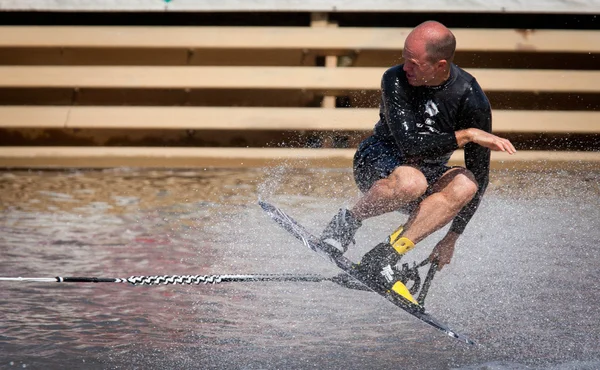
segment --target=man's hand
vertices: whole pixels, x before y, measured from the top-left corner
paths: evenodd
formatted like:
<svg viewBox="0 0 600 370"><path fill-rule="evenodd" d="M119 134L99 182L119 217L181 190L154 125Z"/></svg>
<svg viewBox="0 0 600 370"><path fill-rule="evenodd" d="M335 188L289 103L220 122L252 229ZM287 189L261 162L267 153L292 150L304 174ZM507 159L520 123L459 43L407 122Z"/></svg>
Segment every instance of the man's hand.
<svg viewBox="0 0 600 370"><path fill-rule="evenodd" d="M449 232L435 247L429 257L429 261L438 260L438 271L442 269L445 265L450 263L452 258L457 240L460 234L457 234L453 232Z"/></svg>
<svg viewBox="0 0 600 370"><path fill-rule="evenodd" d="M459 148L464 147L467 143L471 142L495 151L499 151L506 152L511 155L517 152L513 145L509 140L500 137L476 128L471 128L458 131L455 134Z"/></svg>

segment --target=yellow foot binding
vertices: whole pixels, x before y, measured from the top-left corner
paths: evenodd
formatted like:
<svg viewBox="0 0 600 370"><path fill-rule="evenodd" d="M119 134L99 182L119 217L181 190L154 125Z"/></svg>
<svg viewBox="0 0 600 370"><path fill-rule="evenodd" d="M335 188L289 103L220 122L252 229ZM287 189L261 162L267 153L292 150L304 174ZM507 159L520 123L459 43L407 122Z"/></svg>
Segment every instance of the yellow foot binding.
<svg viewBox="0 0 600 370"><path fill-rule="evenodd" d="M401 281L396 281L398 282L395 282L391 289L391 290L407 300L414 304L418 306L420 306L416 299L412 296L408 289Z"/></svg>
<svg viewBox="0 0 600 370"><path fill-rule="evenodd" d="M404 227L402 225L392 233L388 238L388 243L395 249L398 254L402 255L408 252L414 248L415 244L411 240L407 238L402 236L404 231Z"/></svg>

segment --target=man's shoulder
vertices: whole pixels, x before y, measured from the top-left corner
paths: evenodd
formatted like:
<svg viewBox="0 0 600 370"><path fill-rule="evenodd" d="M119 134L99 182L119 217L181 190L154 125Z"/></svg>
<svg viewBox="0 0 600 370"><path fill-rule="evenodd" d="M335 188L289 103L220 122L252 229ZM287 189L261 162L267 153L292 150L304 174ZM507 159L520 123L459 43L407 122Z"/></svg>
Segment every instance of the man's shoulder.
<svg viewBox="0 0 600 370"><path fill-rule="evenodd" d="M383 73L382 80L382 85L391 88L396 89L399 87L405 89L409 87L408 81L405 73L403 70L403 64L399 64L401 65L396 65L389 68Z"/></svg>
<svg viewBox="0 0 600 370"><path fill-rule="evenodd" d="M402 71L404 64L398 64L393 66L392 66L387 69L386 72L386 73L390 72L391 73L397 73L401 71Z"/></svg>
<svg viewBox="0 0 600 370"><path fill-rule="evenodd" d="M476 81L475 77L468 72L463 69L455 64L451 64L452 71L451 73L455 75L457 81L469 84L476 83Z"/></svg>
<svg viewBox="0 0 600 370"><path fill-rule="evenodd" d="M399 64L388 68L383 74L384 78L387 77L393 77L398 78L402 76L406 76L403 70L403 64Z"/></svg>
<svg viewBox="0 0 600 370"><path fill-rule="evenodd" d="M473 75L461 68L453 64L452 66L455 77L454 84L459 91L461 91L460 95L462 96L466 94L471 96L470 102L475 103L479 101L487 103L487 98L483 90Z"/></svg>

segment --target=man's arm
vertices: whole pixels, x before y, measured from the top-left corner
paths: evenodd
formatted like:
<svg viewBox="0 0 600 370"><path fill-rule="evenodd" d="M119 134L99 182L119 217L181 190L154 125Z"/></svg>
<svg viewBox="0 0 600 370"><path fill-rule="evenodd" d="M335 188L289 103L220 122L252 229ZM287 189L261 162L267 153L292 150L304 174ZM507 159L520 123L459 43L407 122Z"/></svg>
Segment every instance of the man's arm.
<svg viewBox="0 0 600 370"><path fill-rule="evenodd" d="M449 231L444 238L437 243L430 256L430 260L437 260L439 271L451 261L457 240L474 214L478 207L489 182L490 156L490 148L486 147L488 141L494 141L483 133L493 136L488 132L491 132L491 109L483 92L481 92L480 109L466 109L467 116L462 116L468 119L466 125L471 126L480 127L477 129L473 128L463 129L455 132L457 142L459 147L464 148L465 154L465 164L467 169L472 172L478 185L478 190L471 201L465 206L461 210L455 217Z"/></svg>
<svg viewBox="0 0 600 370"><path fill-rule="evenodd" d="M490 149L479 145L473 142L468 142L464 147L465 167L472 172L478 185L478 190L469 203L465 206L461 210L454 219L450 231L461 235L466 226L476 211L487 188L489 181L490 157Z"/></svg>
<svg viewBox="0 0 600 370"><path fill-rule="evenodd" d="M457 149L456 137L451 133L443 133L436 135L419 135L417 132L417 126L416 117L406 95L407 83L403 83L400 79L399 73L397 68L393 68L385 72L382 79L382 109L381 113L393 136L397 145L405 157L426 156L433 156L442 155Z"/></svg>
<svg viewBox="0 0 600 370"><path fill-rule="evenodd" d="M459 148L465 147L469 143L475 143L483 147L496 151L508 152L506 153L511 154L516 153L516 150L510 141L479 129L470 128L472 129L459 130L455 132L457 142Z"/></svg>
<svg viewBox="0 0 600 370"><path fill-rule="evenodd" d="M458 126L465 129L455 132L457 143L460 148L464 148L464 154L465 166L474 176L478 186L478 190L471 201L461 210L455 218L451 226L450 231L457 234L462 234L466 226L476 211L489 182L490 158L490 149L494 149L497 144L493 139L497 137L491 134L492 130L492 120L491 107L488 100L483 91L477 82L473 80L471 88L461 115L461 119Z"/></svg>
<svg viewBox="0 0 600 370"><path fill-rule="evenodd" d="M478 190L473 198L459 213L453 221L450 231L460 235L477 209L489 182L490 154L491 150L507 152L512 155L516 150L510 141L492 134L492 125L491 108L487 99L480 86L474 81L468 100L470 104L464 109L461 126L466 128L455 132L458 147L464 147L465 164L467 169L472 172L478 185Z"/></svg>
<svg viewBox="0 0 600 370"><path fill-rule="evenodd" d="M438 269L441 270L446 264L450 263L454 250L456 242L458 238L477 209L489 182L490 149L514 154L516 151L513 145L507 140L478 129L467 129L456 132L458 144L465 147L465 157L466 167L473 173L478 184L478 190L473 198L459 213L455 218L447 234L436 246L430 256L430 260L434 259L438 261Z"/></svg>

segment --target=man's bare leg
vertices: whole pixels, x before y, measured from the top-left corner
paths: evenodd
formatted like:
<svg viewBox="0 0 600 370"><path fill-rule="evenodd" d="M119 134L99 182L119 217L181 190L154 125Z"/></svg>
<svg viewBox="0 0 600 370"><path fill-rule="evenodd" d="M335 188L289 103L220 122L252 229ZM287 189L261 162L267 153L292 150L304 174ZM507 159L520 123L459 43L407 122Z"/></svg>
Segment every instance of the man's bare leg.
<svg viewBox="0 0 600 370"><path fill-rule="evenodd" d="M397 210L408 203L417 199L424 194L427 188L427 182L425 177L422 172L413 167L407 166L400 166L393 171L391 175L387 178L376 181L373 185L354 206L350 211L360 221L376 216Z"/></svg>
<svg viewBox="0 0 600 370"><path fill-rule="evenodd" d="M467 170L463 168L455 168L446 172L433 186L434 193L423 200L418 207L411 215L404 228L403 236L411 240L416 244L451 221L458 213L473 197L477 191L478 187L473 175Z"/></svg>
<svg viewBox="0 0 600 370"><path fill-rule="evenodd" d="M365 219L393 211L398 209L410 202L418 199L427 190L427 181L422 172L410 166L399 166L387 178L376 181L351 210L341 209L329 223L321 234L321 240L339 249L342 253L346 251L348 246L353 243L354 235Z"/></svg>

